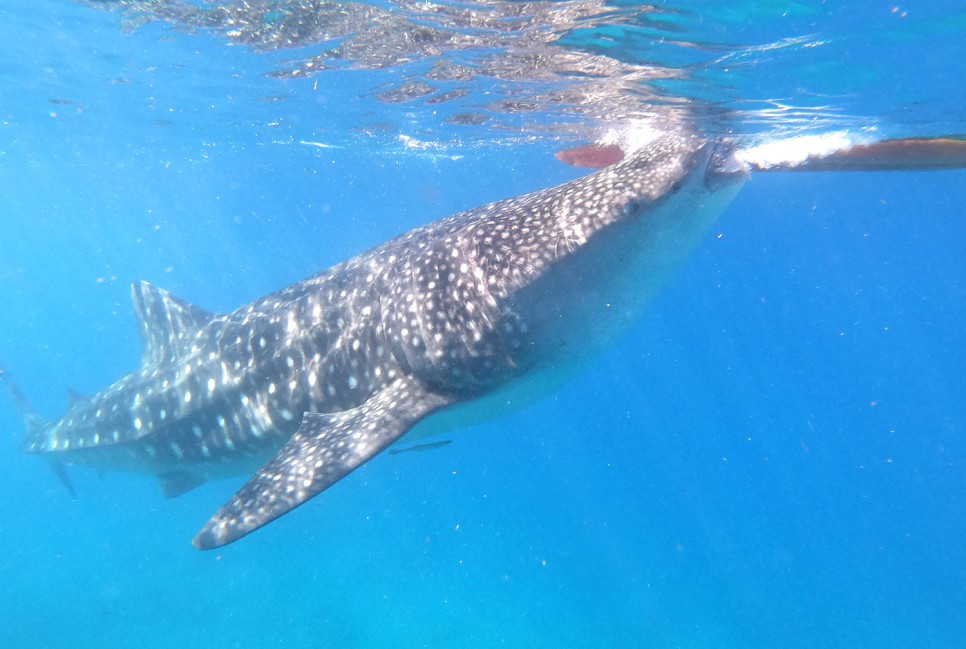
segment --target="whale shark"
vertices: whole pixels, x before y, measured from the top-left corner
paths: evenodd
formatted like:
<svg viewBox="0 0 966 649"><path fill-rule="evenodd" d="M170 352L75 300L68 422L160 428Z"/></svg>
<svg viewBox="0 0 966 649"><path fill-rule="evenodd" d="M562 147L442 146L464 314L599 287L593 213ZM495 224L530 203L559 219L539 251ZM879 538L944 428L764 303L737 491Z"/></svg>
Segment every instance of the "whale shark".
<svg viewBox="0 0 966 649"><path fill-rule="evenodd" d="M477 207L415 229L318 274L227 313L212 313L143 281L132 285L133 304L143 348L141 367L91 397L75 397L63 418L48 422L32 411L18 388L10 388L28 428L22 450L48 458L68 485L64 464L154 475L166 496L174 497L216 478L253 475L210 519L192 541L199 550L230 544L308 501L404 436L437 435L500 416L552 392L629 327L696 246L754 170L897 168L942 168L963 166L963 142L947 140L841 145L787 162L693 133L673 131L657 134L636 150L615 154L612 146L579 149L560 157L576 165L605 167L563 185Z"/></svg>

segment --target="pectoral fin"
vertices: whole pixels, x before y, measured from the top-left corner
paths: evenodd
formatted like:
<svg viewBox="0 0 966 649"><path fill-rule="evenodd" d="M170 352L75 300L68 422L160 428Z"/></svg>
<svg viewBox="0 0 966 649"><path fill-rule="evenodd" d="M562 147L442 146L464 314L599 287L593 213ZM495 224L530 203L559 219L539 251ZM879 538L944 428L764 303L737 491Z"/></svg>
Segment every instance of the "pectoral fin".
<svg viewBox="0 0 966 649"><path fill-rule="evenodd" d="M52 459L47 462L62 484L68 492L72 499L76 500L77 495L65 466L59 461Z"/></svg>
<svg viewBox="0 0 966 649"><path fill-rule="evenodd" d="M396 381L375 394L363 404L351 410L329 414L306 413L298 430L284 447L237 492L234 497L215 514L193 540L193 544L200 549L212 549L232 542L279 517L317 495L394 442L425 416L451 403L451 398L430 392L418 380L408 377Z"/></svg>
<svg viewBox="0 0 966 649"><path fill-rule="evenodd" d="M179 469L158 475L159 483L163 494L165 498L175 498L184 494L200 486L207 481L204 477L183 469Z"/></svg>

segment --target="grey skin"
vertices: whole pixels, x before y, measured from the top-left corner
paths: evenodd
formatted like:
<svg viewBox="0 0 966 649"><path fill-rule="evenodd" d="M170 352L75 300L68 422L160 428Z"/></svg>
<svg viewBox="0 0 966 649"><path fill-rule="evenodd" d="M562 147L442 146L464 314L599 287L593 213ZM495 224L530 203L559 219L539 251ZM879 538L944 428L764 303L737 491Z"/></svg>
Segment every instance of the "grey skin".
<svg viewBox="0 0 966 649"><path fill-rule="evenodd" d="M553 390L630 325L705 233L747 177L746 169L721 147L691 134L667 133L615 165L563 185L469 210L414 230L310 278L223 315L209 313L146 283L134 284L133 297L144 348L142 367L89 399L76 401L62 419L48 423L32 418L23 450L61 462L158 476L166 495L174 496L216 477L258 471L200 530L193 545L204 550L231 543L312 498L413 429L417 436L443 433L479 421L498 417Z"/></svg>

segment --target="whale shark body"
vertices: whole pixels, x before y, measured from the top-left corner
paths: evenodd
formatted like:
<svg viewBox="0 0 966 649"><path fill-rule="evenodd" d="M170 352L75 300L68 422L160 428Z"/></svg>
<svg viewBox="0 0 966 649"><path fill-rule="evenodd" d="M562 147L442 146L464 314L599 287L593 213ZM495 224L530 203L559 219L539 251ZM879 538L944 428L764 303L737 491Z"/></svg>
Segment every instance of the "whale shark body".
<svg viewBox="0 0 966 649"><path fill-rule="evenodd" d="M630 325L704 235L747 178L750 164L736 157L731 146L686 133L665 133L615 164L560 186L475 208L416 229L323 272L226 314L212 314L149 284L135 283L133 299L144 351L141 367L89 399L76 399L63 418L47 423L30 412L16 388L13 393L28 422L24 450L63 463L155 475L167 496L175 496L214 478L255 472L249 481L214 515L193 540L196 547L207 550L230 543L306 502L415 428L419 434L441 433L507 413L507 404L527 404L556 388Z"/></svg>

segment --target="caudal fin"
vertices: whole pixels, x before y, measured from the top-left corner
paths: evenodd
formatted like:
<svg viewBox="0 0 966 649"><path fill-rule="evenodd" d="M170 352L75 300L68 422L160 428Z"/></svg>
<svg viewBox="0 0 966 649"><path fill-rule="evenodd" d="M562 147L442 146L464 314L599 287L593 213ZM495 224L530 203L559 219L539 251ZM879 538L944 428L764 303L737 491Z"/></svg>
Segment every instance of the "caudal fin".
<svg viewBox="0 0 966 649"><path fill-rule="evenodd" d="M27 400L18 385L12 381L8 373L4 367L0 364L0 381L6 388L10 394L15 407L20 415L28 432L28 436L32 437L42 434L47 425L46 420L39 415L32 407Z"/></svg>
<svg viewBox="0 0 966 649"><path fill-rule="evenodd" d="M28 440L42 436L47 426L47 421L34 410L17 384L11 380L9 374L1 364L0 367L0 382L4 385L11 396L13 402L25 425ZM50 467L72 498L76 498L76 493L63 462L48 457L48 463Z"/></svg>

